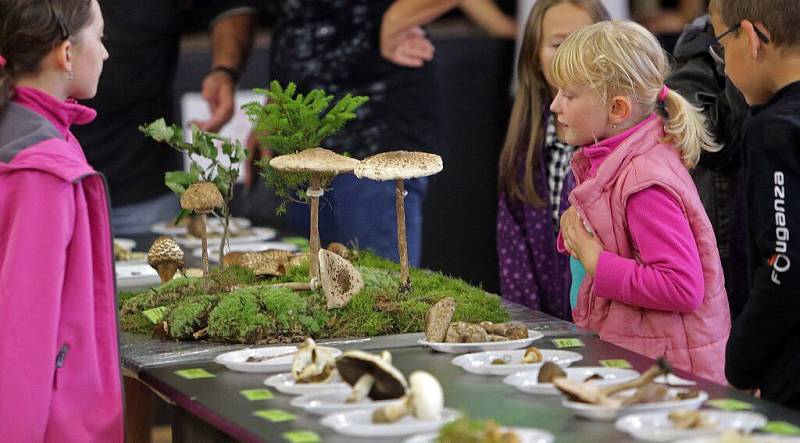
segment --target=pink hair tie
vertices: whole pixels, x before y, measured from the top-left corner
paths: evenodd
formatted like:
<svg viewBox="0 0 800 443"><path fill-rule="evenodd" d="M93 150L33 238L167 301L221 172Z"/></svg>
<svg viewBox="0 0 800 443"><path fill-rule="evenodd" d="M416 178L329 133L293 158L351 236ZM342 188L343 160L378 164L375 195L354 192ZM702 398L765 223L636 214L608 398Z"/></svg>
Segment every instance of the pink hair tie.
<svg viewBox="0 0 800 443"><path fill-rule="evenodd" d="M658 102L664 102L670 91L670 89L665 85L664 85L658 96Z"/></svg>
<svg viewBox="0 0 800 443"><path fill-rule="evenodd" d="M0 56L0 68L2 68L6 66L7 60L1 54Z"/></svg>

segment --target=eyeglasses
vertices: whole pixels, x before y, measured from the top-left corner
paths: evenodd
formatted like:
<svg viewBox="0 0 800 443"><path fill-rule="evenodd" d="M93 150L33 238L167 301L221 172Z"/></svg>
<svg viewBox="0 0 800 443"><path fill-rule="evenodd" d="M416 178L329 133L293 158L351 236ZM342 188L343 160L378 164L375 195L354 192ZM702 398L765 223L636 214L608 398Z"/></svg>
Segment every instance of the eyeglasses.
<svg viewBox="0 0 800 443"><path fill-rule="evenodd" d="M708 48L709 53L715 61L721 65L725 65L724 47L720 44L720 40L727 35L738 30L741 26L741 24L737 24L721 34L715 37L715 41ZM760 30L754 26L755 33L764 44L768 44L770 41L768 37Z"/></svg>

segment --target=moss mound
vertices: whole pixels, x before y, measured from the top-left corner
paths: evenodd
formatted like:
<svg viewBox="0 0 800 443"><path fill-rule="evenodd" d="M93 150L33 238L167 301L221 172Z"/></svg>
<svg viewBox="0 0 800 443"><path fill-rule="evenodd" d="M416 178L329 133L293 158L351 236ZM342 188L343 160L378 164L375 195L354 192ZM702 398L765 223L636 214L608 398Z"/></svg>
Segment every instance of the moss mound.
<svg viewBox="0 0 800 443"><path fill-rule="evenodd" d="M307 280L308 266L293 267L285 276L268 280L258 280L249 270L234 266L210 273L207 279L183 278L137 293L120 294L120 320L123 330L150 335L154 325L142 312L164 306L165 311L162 321L167 323L168 334L177 340L194 340L197 336L216 341L243 343L268 343L297 342L308 336L317 338L359 337L422 331L425 315L431 305L445 297L452 297L458 302L454 320L474 322L485 321L501 322L509 320L499 298L460 280L425 270L411 269L412 288L410 292L398 294L399 280L399 265L362 250L352 263L361 271L366 287L343 308L326 310L324 297L321 293L269 287L270 283Z"/></svg>

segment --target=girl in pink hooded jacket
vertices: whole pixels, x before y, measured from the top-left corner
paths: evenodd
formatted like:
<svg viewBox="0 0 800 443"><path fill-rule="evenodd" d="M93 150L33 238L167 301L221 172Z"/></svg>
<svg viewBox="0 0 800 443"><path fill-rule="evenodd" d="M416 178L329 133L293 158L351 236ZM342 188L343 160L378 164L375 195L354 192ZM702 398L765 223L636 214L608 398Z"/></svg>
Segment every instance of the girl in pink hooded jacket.
<svg viewBox="0 0 800 443"><path fill-rule="evenodd" d="M120 380L112 248L105 180L89 166L81 148L69 129L72 124L86 124L96 116L93 110L77 104L73 98L90 98L95 94L102 65L108 55L102 43L103 21L97 0L59 0L40 1L0 0L0 440L18 442L116 442L123 441L122 395Z"/></svg>
<svg viewBox="0 0 800 443"><path fill-rule="evenodd" d="M563 215L558 247L571 255L573 318L578 325L596 330L603 339L653 358L663 356L675 366L724 385L725 346L731 325L720 260L713 230L687 169L697 163L701 149L715 150L716 146L699 111L663 84L670 65L655 36L633 22L602 22L577 31L562 44L553 60L551 75L560 90L550 107L566 127L566 142L583 147L573 156L572 165L577 185L569 197L572 207Z"/></svg>

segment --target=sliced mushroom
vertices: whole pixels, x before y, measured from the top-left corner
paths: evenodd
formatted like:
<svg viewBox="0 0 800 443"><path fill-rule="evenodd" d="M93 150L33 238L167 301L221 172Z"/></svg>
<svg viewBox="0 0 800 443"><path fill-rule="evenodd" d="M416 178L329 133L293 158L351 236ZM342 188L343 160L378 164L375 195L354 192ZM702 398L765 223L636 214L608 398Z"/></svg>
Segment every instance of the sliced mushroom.
<svg viewBox="0 0 800 443"><path fill-rule="evenodd" d="M408 394L400 402L375 410L371 416L374 423L389 423L394 422L409 414L420 420L429 421L436 420L440 417L444 404L444 395L441 386L436 378L424 371L415 371L409 376L410 389Z"/></svg>
<svg viewBox="0 0 800 443"><path fill-rule="evenodd" d="M341 307L347 304L352 297L363 289L364 283L360 272L353 265L343 258L322 248L318 253L318 261L321 265L320 279L312 279L310 283L295 282L274 284L270 287L283 287L295 290L317 290L321 287L325 296L328 309Z"/></svg>
<svg viewBox="0 0 800 443"><path fill-rule="evenodd" d="M446 337L447 332L455 312L456 306L455 300L449 296L438 301L430 308L426 314L425 325L425 335L428 341L435 342L444 342Z"/></svg>
<svg viewBox="0 0 800 443"><path fill-rule="evenodd" d="M224 200L222 195L214 183L210 182L198 182L191 185L183 194L180 199L181 207L184 209L193 211L199 215L201 227L202 260L204 277L208 274L208 255L206 214L210 212L215 208L223 206ZM221 249L224 246L220 245Z"/></svg>
<svg viewBox="0 0 800 443"><path fill-rule="evenodd" d="M147 258L148 264L157 271L162 284L172 279L178 270L184 268L184 254L181 248L171 237L161 236L155 240L148 251Z"/></svg>
<svg viewBox="0 0 800 443"><path fill-rule="evenodd" d="M374 400L382 400L398 398L406 394L407 384L404 375L391 364L391 354L384 350L380 356L357 350L352 350L344 353L336 362L336 367L342 379L354 388L347 400L348 403L357 403L368 397Z"/></svg>
<svg viewBox="0 0 800 443"><path fill-rule="evenodd" d="M292 364L291 372L296 383L324 383L330 380L335 373L335 358L332 352L325 349L318 348L313 339L307 338L304 344L299 347L293 359Z"/></svg>
<svg viewBox="0 0 800 443"><path fill-rule="evenodd" d="M485 330L476 324L461 322L452 322L449 327L446 334L445 342L450 343L481 343L489 341L489 337Z"/></svg>

